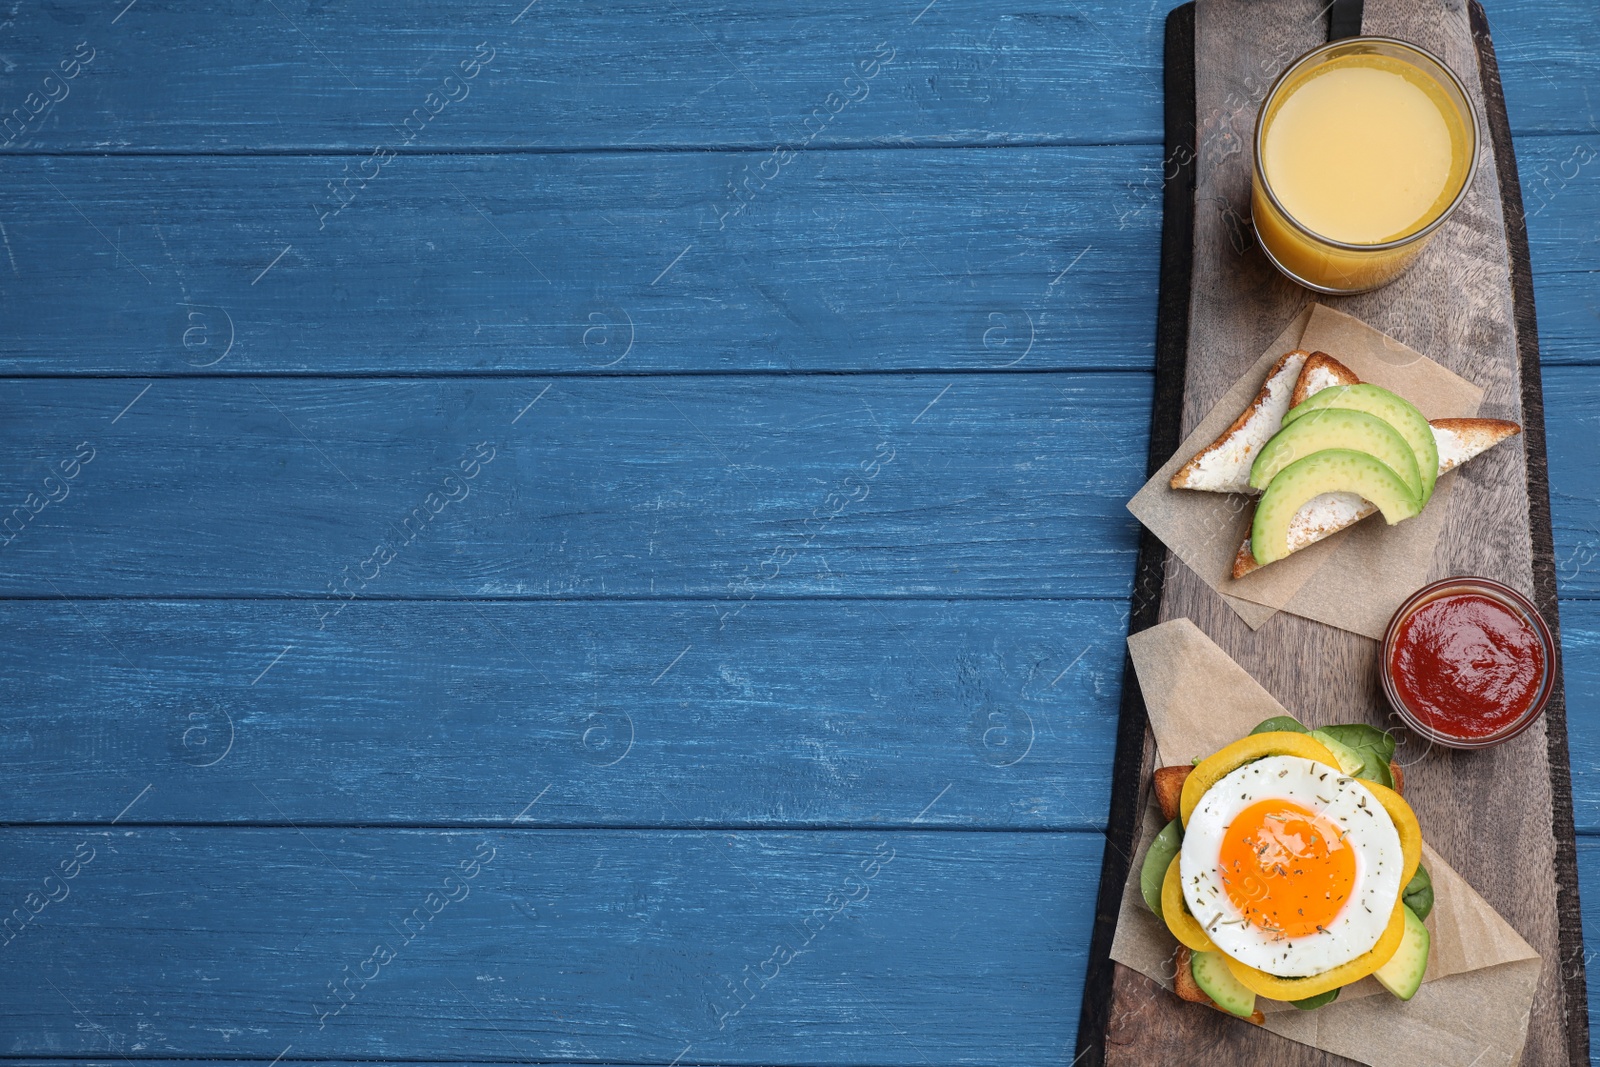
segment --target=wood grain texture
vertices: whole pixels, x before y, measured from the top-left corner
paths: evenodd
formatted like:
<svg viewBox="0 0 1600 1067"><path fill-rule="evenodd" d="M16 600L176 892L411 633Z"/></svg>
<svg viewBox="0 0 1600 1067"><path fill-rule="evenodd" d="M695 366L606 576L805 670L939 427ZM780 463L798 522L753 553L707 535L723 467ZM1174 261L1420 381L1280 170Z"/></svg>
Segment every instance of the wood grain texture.
<svg viewBox="0 0 1600 1067"><path fill-rule="evenodd" d="M635 373L927 369L1149 368L1163 162L1153 145L961 152L819 151L801 154L760 193L728 194L726 184L766 157L742 152L400 158L320 229L317 212L344 163L321 157L226 159L0 159L12 200L0 265L0 300L24 310L0 336L0 373L101 375ZM1592 232L1572 220L1600 213L1600 140L1569 135L1518 140L1550 362L1594 362L1596 318ZM1431 341L1432 320L1414 324L1420 342Z"/></svg>
<svg viewBox="0 0 1600 1067"><path fill-rule="evenodd" d="M604 379L157 381L148 391L128 380L21 380L0 385L0 484L14 487L12 541L0 551L0 591L11 596L285 596L315 598L301 609L308 629L351 597L705 597L732 611L751 599L796 596L1125 596L1130 582L1137 527L1123 506L1140 473L1110 459L1144 447L1151 379L1136 373L1056 376ZM95 456L64 487L55 469L87 441Z"/></svg>
<svg viewBox="0 0 1600 1067"><path fill-rule="evenodd" d="M1590 600L1563 600L1561 608L1564 670L1566 681L1576 825L1580 834L1600 836L1600 603ZM1589 880L1584 898L1592 904L1600 894L1595 881ZM1553 471L1552 478L1560 477Z"/></svg>
<svg viewBox="0 0 1600 1067"><path fill-rule="evenodd" d="M496 51L466 98L441 112L418 141L433 149L759 146L805 143L815 129L804 122L835 93L862 93L844 80L882 43L891 57L862 98L839 111L813 144L1149 143L1159 137L1159 39L1168 1L1063 7L1040 0L939 0L864 7L839 0L813 4L738 5L717 0L627 1L605 6L473 0L439 10L392 0L357 9L286 0L274 7L240 4L200 17L181 4L146 0L113 23L118 8L78 1L9 15L9 49L30 60L7 69L0 91L6 113L81 40L99 51L67 97L29 128L17 146L54 152L156 149L219 152L317 148L360 151L395 138L395 129L483 41Z"/></svg>
<svg viewBox="0 0 1600 1067"><path fill-rule="evenodd" d="M1594 228L1590 221L1600 209L1594 178L1600 173L1600 135L1592 131L1573 137L1526 137L1517 139L1520 181L1538 292L1538 324L1544 365L1594 365L1599 361L1600 302L1597 298Z"/></svg>
<svg viewBox="0 0 1600 1067"><path fill-rule="evenodd" d="M0 265L0 301L25 310L0 337L0 370L124 374L539 372L627 374L670 371L1148 368L1159 215L1159 149L1118 145L1097 149L1028 148L958 152L849 151L800 153L770 180L730 193L747 169L770 175L762 154L715 152L400 157L364 187L341 188L344 210L324 218L343 163L329 158L0 158L0 178L13 193Z"/></svg>
<svg viewBox="0 0 1600 1067"><path fill-rule="evenodd" d="M1219 2L1198 6L1196 91L1200 157L1184 428L1195 424L1310 295L1278 277L1256 248L1248 229L1249 141L1256 107L1273 73L1322 39L1316 4L1280 5L1266 22L1258 9ZM1472 756L1402 750L1410 795L1431 840L1549 961L1536 1002L1524 1063L1566 1063L1570 1056L1558 911L1547 740L1543 727L1490 753ZM1491 145L1485 145L1475 189L1411 274L1377 294L1327 302L1383 328L1487 388L1483 414L1524 418L1505 231ZM1282 614L1253 634L1198 578L1176 561L1169 561L1161 617L1190 617L1294 712L1315 723L1365 718L1390 726L1378 685L1373 642ZM1507 451L1462 476L1435 568L1438 573L1485 573L1531 592L1530 508L1521 449ZM1153 1025L1149 983L1123 968L1113 984L1107 1062L1153 1062L1175 1043L1206 1048L1221 1040L1221 1018L1177 1016L1164 1027ZM1466 9L1419 2L1367 3L1365 30L1416 40L1445 57L1457 70L1477 72ZM1342 1062L1336 1057L1274 1039L1249 1053L1287 1064ZM1509 842L1551 875L1532 879L1491 859L1484 838ZM1505 794L1505 780L1520 783L1513 796ZM1580 1033L1570 1047L1587 1048Z"/></svg>
<svg viewBox="0 0 1600 1067"><path fill-rule="evenodd" d="M10 830L7 835L7 909L84 842L93 857L3 950L8 981L0 1038L10 1056L108 1055L272 1058L292 1044L294 1056L391 1060L479 1057L532 1062L759 1063L894 1065L920 1061L919 1046L943 1064L1060 1064L1069 1053L1101 838L1092 834L847 832L777 833L123 829ZM797 955L769 964L780 942ZM395 958L370 963L379 944ZM741 1012L733 988L748 981ZM469 879L471 860L492 857Z"/></svg>
<svg viewBox="0 0 1600 1067"><path fill-rule="evenodd" d="M1196 172L1196 118L1193 106L1195 51L1195 6L1187 3L1169 16L1164 41L1165 136L1161 276L1156 337L1157 358L1146 465L1147 478L1160 468L1178 445L1186 373ZM1154 741L1147 724L1147 712L1131 656L1125 650L1121 698L1112 771L1112 789L1080 1017L1076 1058L1088 1067L1104 1067L1107 1043L1122 1030L1131 1004L1146 1004L1150 990L1129 988L1128 977L1140 977L1111 959L1111 950L1148 789L1147 768L1154 759ZM1150 530L1142 529L1127 631L1129 635L1148 628L1159 620L1167 549Z"/></svg>
<svg viewBox="0 0 1600 1067"><path fill-rule="evenodd" d="M1558 367L1545 370L1548 432L1554 445L1550 457L1556 568L1563 600L1600 598L1600 488L1595 479L1596 464L1600 462L1600 441L1595 440L1600 428L1600 376L1593 368Z"/></svg>
<svg viewBox="0 0 1600 1067"><path fill-rule="evenodd" d="M87 437L97 457L0 552L0 591L49 601L0 601L11 705L0 739L4 916L85 836L106 847L1 955L0 1057L13 1064L393 1061L865 1064L1068 1063L1102 840L1096 833L925 833L924 828L1099 828L1135 533L1120 506L1138 479L1151 386L1147 375L1026 374L1088 368L1150 370L1160 183L1162 1L1068 5L951 0L901 6L511 3L223 6L65 2L0 11L0 117L84 40L98 50L69 95L1 152L0 374L133 380L0 383L0 485L14 508ZM1523 153L1536 261L1551 361L1595 364L1591 163L1552 192L1592 140L1593 11L1574 1L1505 0L1492 9L1515 120ZM461 499L321 631L325 584L355 571L484 434L503 448ZM321 1032L312 1009L486 837L498 859ZM898 858L724 1029L710 1003L761 965L883 840ZM1551 385L1558 510L1589 506L1584 373ZM482 40L497 58L405 148L397 127ZM316 211L377 143L405 152L320 231ZM896 51L869 91L823 124L814 115L880 41ZM638 825L863 826L866 834L535 829ZM743 211L727 186L761 169L775 142L808 145ZM898 450L863 498L834 509L881 440ZM1574 744L1592 753L1593 698L1574 683ZM573 384L540 375L667 375L690 370L733 375ZM211 766L218 707L237 712L235 748ZM1174 1005L1117 1018L1117 1036L1169 1024ZM311 381L154 382L172 375L314 375ZM396 829L421 818L492 824L480 834ZM1001 767L1021 729L1013 707L1037 717L1027 759ZM146 820L277 823L277 828L136 826ZM262 600L117 602L178 592ZM623 724L634 722L635 748L606 768ZM1233 1029L1206 1015L1199 1055ZM1568 669L1588 669L1581 617ZM1576 518L1565 535L1586 596ZM79 819L100 826L21 828L34 819ZM494 381L396 382L435 373Z"/></svg>
<svg viewBox="0 0 1600 1067"><path fill-rule="evenodd" d="M1280 310L1269 302L1265 315L1252 306L1262 293L1274 294L1281 305L1292 293L1268 266L1240 275L1235 260L1248 251L1248 200L1237 200L1237 175L1242 165L1248 190L1248 141L1240 139L1266 86L1284 64L1325 37L1327 29L1320 3L1277 4L1269 20L1256 15L1249 27L1227 22L1228 8L1196 3L1193 98L1196 117L1196 184L1188 276L1192 288L1184 337L1186 348L1184 397L1178 414L1183 437L1282 324L1253 346L1250 336L1221 337L1229 329L1265 328ZM1119 965L1113 970L1101 1063L1139 1065L1163 1061L1180 1048L1185 1059L1196 1051L1207 1060L1243 1059L1295 1065L1334 1062L1333 1058L1264 1033L1243 1044L1231 1022L1209 1009L1171 1011L1172 998L1138 973ZM1209 589L1168 553L1158 619L1189 616L1281 699L1282 695L1238 649L1247 630ZM1147 781L1155 752L1147 742L1140 778ZM1306 653L1305 634L1291 635L1301 661ZM1182 152L1183 146L1169 144L1167 153Z"/></svg>
<svg viewBox="0 0 1600 1067"><path fill-rule="evenodd" d="M1600 271L1538 274L1536 281L1538 296L1538 319L1545 367L1600 365Z"/></svg>
<svg viewBox="0 0 1600 1067"><path fill-rule="evenodd" d="M0 806L7 823L109 822L146 783L152 789L119 823L598 826L861 826L1102 830L1126 616L1122 604L1107 602L754 602L723 627L710 603L358 603L319 632L301 602L0 602L0 670L16 697L8 714Z"/></svg>
<svg viewBox="0 0 1600 1067"><path fill-rule="evenodd" d="M397 138L396 129L484 41L496 52L466 98L442 111L417 141L429 149L484 150L617 147L769 147L812 137L804 121L845 85L857 62L885 43L895 54L863 98L827 123L812 144L1160 143L1160 25L1172 2L1074 4L956 0L866 8L833 0L823 4L739 6L716 0L684 0L665 6L634 0L605 7L473 0L436 11L393 1L355 9L300 2L226 7L199 18L181 4L142 0L134 9L80 2L21 8L5 17L8 60L0 69L0 115L10 115L84 41L95 54L61 100L1 139L8 151L78 152L165 151L237 153L287 149L361 152ZM1505 55L1516 132L1588 132L1599 115L1582 89L1598 42L1592 12L1580 2L1501 0L1492 10Z"/></svg>
<svg viewBox="0 0 1600 1067"><path fill-rule="evenodd" d="M327 969L310 975L309 985L323 985L335 977L343 978L342 965L360 966L370 948L361 937L364 932L380 938L385 935L384 920L402 919L414 904L406 894L414 892L420 901L433 886L429 876L440 872L440 884L447 869L471 854L485 835L462 833L447 835L405 835L415 859L405 866L405 877L417 876L398 888L389 876L403 868L397 849L380 851L367 840L348 833L344 841L324 830L311 830L316 843L362 887L349 925L313 936L297 945L270 950L270 942L263 938L261 947L248 947L244 959L225 964L207 954L219 949L219 942L207 941L200 931L190 934L181 951L197 990L217 988L226 973L237 974L260 964L263 958L283 957L279 964L286 972L295 956L303 952L302 969L310 971L309 962L320 953L333 952ZM133 920L140 912L158 916L158 905L172 900L170 888L165 894L155 892L163 878L179 874L174 868L183 855L195 853L191 842L199 830L138 830L145 840L117 835L114 851L101 851L101 841L108 839L100 832L81 833L67 832L44 833L32 830L27 851L21 856L36 857L49 865L72 853L79 840L86 836L96 850L93 861L72 884L71 897L47 908L14 944L2 950L8 954L25 946L25 939L37 939L32 960L42 960L46 945L65 945L64 928L69 925L70 909L89 904L92 896L107 907L107 922L121 916ZM526 977L529 989L540 989L550 978L538 973L539 963L574 943L561 938L553 944L543 933L557 924L557 916L570 912L572 897L588 888L596 888L594 874L584 875L575 861L569 870L555 873L555 881L543 881L537 885L523 885L503 871L487 875L500 881L483 881L472 890L475 896L447 907L437 918L437 926L423 937L438 933L438 939L429 948L433 958L459 958L466 953L461 941L477 942L481 930L500 923L514 933L531 928L530 961L512 959L519 941L495 951L486 962L468 970L484 974L490 981L461 984L462 992L479 997L482 1008L490 1012L490 1004L481 999L486 992L508 995L510 982L493 982L494 977ZM78 1025L47 1060L25 1055L6 1057L13 1067L124 1067L130 1058L148 1067L177 1067L187 1061L166 1061L160 1058L163 1045L179 1045L179 1034L163 1016L134 1017L127 1013L120 1025L94 1017L102 1029L97 1030L77 1015ZM670 888L665 891L655 885L645 886L645 911L624 909L617 914L623 923L642 923L652 917L657 919L653 934L647 927L642 937L659 937L668 924L661 919L670 909L663 903L688 904L690 893L684 886L702 861L710 862L709 879L713 883L742 878L737 870L709 855L700 841L733 841L734 847L749 850L745 840L771 840L772 835L674 835L676 841L686 837L694 844L669 855L658 879ZM780 924L787 902L781 894L806 889L805 881L831 857L849 858L854 841L859 840L866 848L861 855L871 854L878 837L865 835L838 835L812 856L805 856L790 869L774 869L770 862L745 862L743 853L730 858L743 864L749 874L775 887L769 899L771 907L758 913L751 907L739 908L738 917L745 925L737 932L759 945L764 926ZM1122 1033L1144 1024L1166 1027L1174 1016L1193 1016L1186 1023L1204 1029L1202 1045L1195 1046L1195 1055L1201 1059L1218 1054L1219 1044L1232 1040L1235 1031L1230 1022L1207 1009L1173 1001L1168 993L1149 985L1148 1012L1137 1007L1117 1020ZM408 999L420 980L414 971L427 968L427 961L408 950L394 962L395 973L387 973L329 1025L337 1028L348 1019L353 1025L359 1011L371 1009L388 1018L398 1013L397 1005ZM257 1064L273 1058L284 1047L270 1048L270 1036L304 1023L310 1004L286 1002L282 1010L273 1016L274 1032L257 1035L231 1035L236 1041L222 1041L222 1050L214 1060L220 1064ZM879 927L878 944L882 945L883 931L891 916L871 911L886 900L894 886L887 878L898 873L893 867L902 855L896 850L896 858L883 873L883 886L873 885L865 907L849 907L839 920L850 920L850 925L829 925L822 937L840 936L842 942L866 936L867 922ZM308 848L298 857L293 849L273 848L266 853L279 869L296 871L302 886L322 886L323 894L343 894L349 902L351 888ZM287 888L267 884L261 872L244 873L242 861L229 860L238 867L212 864L210 854L197 857L197 869L202 872L206 894L221 894L230 872L238 871L240 885L258 885L262 893L258 900L286 901L290 893ZM477 1067L481 1064L496 1064L530 1056L534 1039L518 1032L513 1046L486 1026L473 1031L472 1046L484 1059L462 1063L462 1067ZM603 849L603 838L588 834L589 841L578 842L579 835L549 835L555 846L548 862L539 865L539 873L549 873L555 862L582 853L590 865L604 854L615 857L622 849L618 844ZM686 985L697 974L709 974L711 982L718 981L714 965L739 937L723 934L684 969L689 979L681 976L674 980ZM939 1057L938 1030L928 1031L928 1023L939 1025L938 1018L923 1022L919 1029L908 1029L904 1038L898 1037L878 1018L880 1040L913 1040L929 1055L928 1062L958 1062ZM1600 841L1582 837L1578 844L1578 863L1587 886L1600 881ZM151 841L164 833L183 845L165 871L155 869L154 858L148 849ZM1067 865L1074 878L1071 889L1087 894L1094 849L1085 849L1082 854L1074 854ZM448 1003L448 997L457 1001L452 1009L464 1031L483 1020L446 985L436 991L438 1003ZM91 988L91 980L77 970L78 960L61 969L79 985L62 985L57 971L47 971L62 991L77 1001L81 990ZM1592 936L1600 936L1600 898L1591 893L1584 909L1584 921ZM149 873L150 880L143 892L133 888L118 889L114 882L127 876L131 868ZM1595 621L1585 622L1581 607L1563 616L1569 640L1574 632L1585 632ZM284 914L286 909L246 918L245 929L270 929L274 924L273 918ZM886 1050L885 1059L865 1062L924 1062L912 1053L900 1056L905 1043ZM491 830L485 834L496 848L507 842L524 841L537 835L509 835ZM690 1054L684 1062L715 1062L709 1057L718 1056L717 1062L740 1062L724 1044L722 1053L709 1053L704 1061ZM1580 663L1578 656L1569 656L1568 674L1575 713L1580 682L1573 674L1573 666ZM296 1047L282 1059L287 1064L318 1062L314 1053L304 1057ZM514 1014L517 1006L502 999L493 1014L498 1022L502 1014ZM559 1020L546 1015L547 1032L543 1036L553 1045ZM870 1039L870 1023L876 1017L868 1010L861 1026L863 1043ZM824 877L819 877L817 897L825 900L828 889L838 889ZM742 978L742 967L751 961L734 953L732 970ZM807 895L791 909L806 914L814 903ZM599 903L581 908L585 914L600 910L612 896L602 896ZM937 843L950 835L915 835L918 841ZM693 986L674 994L674 1001L693 999ZM15 882L11 888L27 892L26 879L7 875ZM781 976L769 992L780 995L787 978ZM1078 897L1065 897L1077 921ZM723 1041L731 1041L737 1035L727 1035L713 1026L709 1028ZM819 947L818 958L834 950L826 940ZM58 857L48 847L57 841L65 846ZM489 872L507 863L497 853ZM51 1007L51 1025L55 1025L61 1005ZM160 934L165 940L183 937L178 931ZM842 970L836 965L828 970L837 982ZM897 834L887 840L896 847L905 837ZM340 953L346 944L356 951L348 958ZM1600 1011L1600 1006L1590 994L1590 1011ZM730 1028L746 1022L746 1013L742 1013ZM635 864L629 864L629 871L643 879ZM181 972L172 978L174 986L185 977ZM453 928L449 924L459 920L467 929ZM687 1038L668 1053L677 1055ZM746 1011L754 1018L758 1000ZM424 949L425 941L414 941L414 949ZM391 1061L399 1067L414 1067L404 1061ZM663 1062L654 1056L636 1062ZM1210 1024L1221 1024L1216 1030L1204 1030ZM115 876L110 874L115 864L121 864ZM819 1057L811 1056L804 1062L819 1062ZM572 1026L564 1037L572 1042ZM413 972L409 978L404 971L409 964ZM518 874L532 863L525 860ZM388 987L390 977L401 979ZM302 933L297 928L293 935L298 940ZM757 952L757 964L766 959ZM46 971L29 971L34 977ZM531 1000L524 991L520 1000ZM811 965L803 957L800 966ZM346 1035L355 1025L344 1027ZM248 1039L250 1046L237 1043ZM770 856L774 849L766 849L766 856ZM190 877L190 872L182 872L182 877ZM387 901L395 905L386 910ZM1140 975L1133 978L1146 983ZM309 1022L315 1028L315 1016ZM800 1062L800 1056L788 1062ZM303 865L293 865L294 858ZM561 905L554 911L551 904ZM628 835L636 840L640 835Z"/></svg>
<svg viewBox="0 0 1600 1067"><path fill-rule="evenodd" d="M1600 193L1596 189L1596 177L1600 175L1600 130L1565 136L1524 136L1516 139L1520 185L1534 263L1541 275L1592 272L1596 267L1591 228L1586 222L1590 213L1600 208Z"/></svg>
<svg viewBox="0 0 1600 1067"><path fill-rule="evenodd" d="M1562 646L1549 473L1546 410L1526 213L1504 97L1500 66L1485 12L1476 0L1468 5L1469 22L1479 60L1480 84L1488 105L1485 116L1500 178L1511 282L1513 325L1516 341L1524 428L1533 602L1545 618L1556 641L1556 678L1544 713L1551 798L1550 823L1555 845L1554 869L1557 899L1557 939L1561 948L1555 964L1561 1011L1565 1016L1567 1057L1576 1064L1592 1057L1587 981L1588 958L1584 945L1570 761L1566 688L1560 650Z"/></svg>
<svg viewBox="0 0 1600 1067"><path fill-rule="evenodd" d="M1600 48L1600 28L1591 9L1580 3L1550 3L1537 0L1495 0L1485 6L1497 45L1496 49L1512 133L1517 134L1519 150L1524 134L1551 133L1577 133L1593 139L1600 116L1600 103L1580 72L1591 67L1593 54Z"/></svg>
<svg viewBox="0 0 1600 1067"><path fill-rule="evenodd" d="M1589 887L1600 886L1600 842L1590 838L1580 837L1577 842L1577 857L1580 874L1584 884ZM1590 944L1600 943L1600 896L1592 888L1584 896L1585 904L1583 919L1586 941ZM1588 988L1588 1006L1590 1019L1600 1018L1600 999L1597 995L1596 983L1590 982ZM1585 952L1584 960L1586 965L1593 961L1592 950ZM1590 1064L1600 1061L1600 1057L1596 1057L1591 1043Z"/></svg>

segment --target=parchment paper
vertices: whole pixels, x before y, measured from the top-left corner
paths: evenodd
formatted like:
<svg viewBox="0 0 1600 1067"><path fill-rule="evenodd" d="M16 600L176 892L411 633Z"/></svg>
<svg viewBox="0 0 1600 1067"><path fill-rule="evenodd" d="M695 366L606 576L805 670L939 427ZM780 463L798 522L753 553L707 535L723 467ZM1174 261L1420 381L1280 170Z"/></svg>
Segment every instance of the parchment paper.
<svg viewBox="0 0 1600 1067"><path fill-rule="evenodd" d="M1231 578L1233 560L1247 534L1255 497L1169 488L1171 475L1224 431L1253 400L1274 361L1295 348L1326 352L1353 370L1362 380L1395 391L1415 404L1428 419L1475 416L1483 390L1419 353L1352 317L1317 304L1298 315L1191 433L1173 456L1128 503L1129 510L1224 599L1255 630L1281 609L1379 640L1399 603L1426 582L1448 511L1454 472L1439 479L1432 499L1420 515L1391 527L1378 515L1238 580Z"/></svg>
<svg viewBox="0 0 1600 1067"><path fill-rule="evenodd" d="M1377 1067L1419 1067L1435 1065L1478 1067L1518 1063L1526 1037L1528 1019L1543 964L1540 956L1426 843L1423 858L1435 885L1435 906L1427 921L1432 947L1422 989L1408 1002L1398 1001L1371 978L1346 988L1336 1002L1310 1013L1284 1003L1258 998L1267 1028L1290 1039ZM1157 766L1187 763L1242 737L1264 718L1288 712L1188 619L1176 619L1131 636L1128 641L1158 749ZM1176 940L1146 907L1139 890L1138 873L1145 848L1163 823L1153 798L1147 810L1122 900L1111 957L1171 989Z"/></svg>

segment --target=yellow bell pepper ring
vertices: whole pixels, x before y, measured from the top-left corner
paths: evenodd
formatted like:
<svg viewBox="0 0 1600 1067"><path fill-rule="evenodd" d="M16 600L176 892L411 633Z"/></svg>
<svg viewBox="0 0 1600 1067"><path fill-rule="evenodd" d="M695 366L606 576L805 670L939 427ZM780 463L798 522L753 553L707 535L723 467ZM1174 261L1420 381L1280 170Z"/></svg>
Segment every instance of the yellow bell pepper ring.
<svg viewBox="0 0 1600 1067"><path fill-rule="evenodd" d="M1286 1001L1301 1000L1347 985L1371 974L1390 960L1402 944L1405 927L1403 904L1397 898L1390 922L1372 949L1360 956L1320 974L1306 977L1286 978L1272 975L1223 954L1227 966L1241 984L1259 996Z"/></svg>
<svg viewBox="0 0 1600 1067"><path fill-rule="evenodd" d="M1229 773L1248 763L1273 755L1283 755L1303 757L1339 769L1337 757L1311 735L1287 731L1273 731L1248 736L1223 748L1194 767L1183 784L1180 803L1180 816L1185 826L1200 800L1209 789Z"/></svg>
<svg viewBox="0 0 1600 1067"><path fill-rule="evenodd" d="M1397 793L1381 784L1364 779L1358 779L1364 787L1371 791L1390 817L1399 835L1402 852L1402 869L1401 886L1406 885L1415 874L1421 858L1422 836L1418 820L1407 802Z"/></svg>
<svg viewBox="0 0 1600 1067"><path fill-rule="evenodd" d="M1179 856L1175 856L1169 865L1163 882L1162 893L1162 912L1169 929L1181 944L1195 951L1216 951L1216 947L1199 923L1188 911L1182 894Z"/></svg>

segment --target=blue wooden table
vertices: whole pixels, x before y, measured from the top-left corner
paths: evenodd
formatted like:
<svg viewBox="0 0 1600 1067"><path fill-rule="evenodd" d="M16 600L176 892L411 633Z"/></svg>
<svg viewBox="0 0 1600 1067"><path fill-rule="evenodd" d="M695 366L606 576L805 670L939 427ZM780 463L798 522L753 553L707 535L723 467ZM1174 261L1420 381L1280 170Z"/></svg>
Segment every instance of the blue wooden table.
<svg viewBox="0 0 1600 1067"><path fill-rule="evenodd" d="M0 744L0 1055L14 1062L341 1061L656 1064L1060 1064L1071 1060L1100 855L1137 528L1122 506L1142 478L1149 414L1160 208L1161 1L963 0L730 6L714 0L476 0L455 4L63 2L0 11L0 487L0 662L9 692ZM1543 347L1580 851L1591 914L1600 919L1600 368L1600 104L1591 87L1600 26L1580 0L1503 0L1490 6L1527 201Z"/></svg>

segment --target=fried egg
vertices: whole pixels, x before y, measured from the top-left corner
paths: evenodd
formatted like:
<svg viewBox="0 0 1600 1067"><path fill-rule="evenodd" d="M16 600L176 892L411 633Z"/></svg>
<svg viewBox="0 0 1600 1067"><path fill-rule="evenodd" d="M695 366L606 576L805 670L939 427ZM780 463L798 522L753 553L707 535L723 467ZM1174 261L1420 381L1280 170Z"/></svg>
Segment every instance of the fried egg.
<svg viewBox="0 0 1600 1067"><path fill-rule="evenodd" d="M1204 794L1187 822L1179 859L1183 898L1217 948L1241 962L1278 977L1301 977L1319 974L1370 951L1386 928L1402 888L1403 860L1399 834L1382 804L1364 785L1333 767L1299 756L1269 756L1229 772Z"/></svg>

